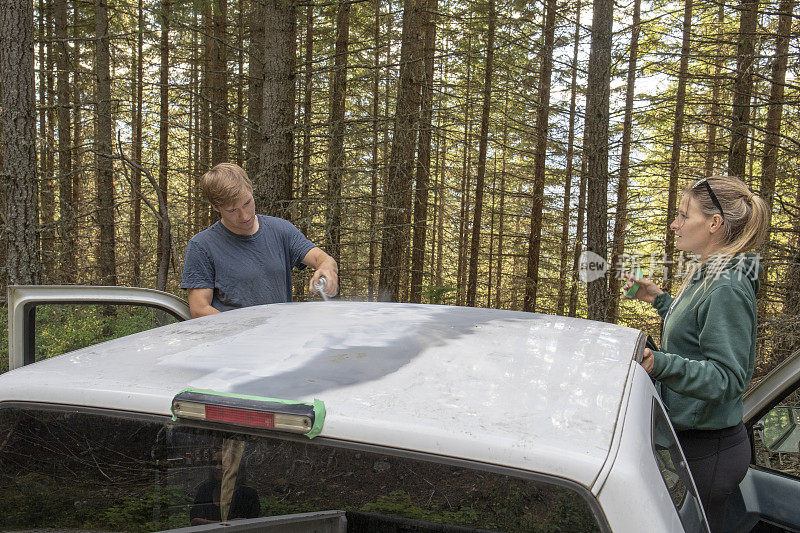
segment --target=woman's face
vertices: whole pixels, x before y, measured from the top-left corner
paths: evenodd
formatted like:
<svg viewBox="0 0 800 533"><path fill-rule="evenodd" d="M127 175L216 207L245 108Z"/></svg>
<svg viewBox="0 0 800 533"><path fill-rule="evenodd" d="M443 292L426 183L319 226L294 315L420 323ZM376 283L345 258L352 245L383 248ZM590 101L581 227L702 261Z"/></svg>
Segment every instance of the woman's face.
<svg viewBox="0 0 800 533"><path fill-rule="evenodd" d="M669 228L676 233L676 245L678 249L698 255L700 259L704 259L718 247L717 234L720 225L718 217L707 217L700 210L695 199L690 196L684 196L681 200L678 213Z"/></svg>

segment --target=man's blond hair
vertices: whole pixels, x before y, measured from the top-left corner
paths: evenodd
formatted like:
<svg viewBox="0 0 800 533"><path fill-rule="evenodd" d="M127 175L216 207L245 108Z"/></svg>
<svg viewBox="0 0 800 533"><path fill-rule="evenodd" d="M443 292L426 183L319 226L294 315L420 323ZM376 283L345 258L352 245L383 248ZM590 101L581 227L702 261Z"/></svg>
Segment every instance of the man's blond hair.
<svg viewBox="0 0 800 533"><path fill-rule="evenodd" d="M219 163L202 176L200 185L207 200L215 207L220 208L232 205L246 194L253 192L253 185L243 168L233 163Z"/></svg>

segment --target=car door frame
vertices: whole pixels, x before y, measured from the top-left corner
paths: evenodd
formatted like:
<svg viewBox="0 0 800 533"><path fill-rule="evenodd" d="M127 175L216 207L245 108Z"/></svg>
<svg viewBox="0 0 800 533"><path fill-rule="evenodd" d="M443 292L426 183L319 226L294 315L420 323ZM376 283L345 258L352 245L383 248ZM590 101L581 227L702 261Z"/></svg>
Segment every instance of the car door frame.
<svg viewBox="0 0 800 533"><path fill-rule="evenodd" d="M751 464L745 477L738 489L731 495L726 523L726 528L738 531L748 531L761 520L778 526L796 529L800 528L800 514L793 518L798 522L789 524L785 515L787 511L779 500L770 500L769 495L775 492L769 488L780 488L781 497L784 501L787 489L800 495L800 479L780 473L756 464L754 434L753 427L764 415L797 387L800 382L800 350L795 352L780 364L743 396L743 420L750 438L752 451Z"/></svg>
<svg viewBox="0 0 800 533"><path fill-rule="evenodd" d="M110 286L52 285L11 285L7 287L9 371L35 362L35 314L37 306L45 304L80 304L135 305L160 309L182 322L191 318L188 302L170 293L147 288Z"/></svg>

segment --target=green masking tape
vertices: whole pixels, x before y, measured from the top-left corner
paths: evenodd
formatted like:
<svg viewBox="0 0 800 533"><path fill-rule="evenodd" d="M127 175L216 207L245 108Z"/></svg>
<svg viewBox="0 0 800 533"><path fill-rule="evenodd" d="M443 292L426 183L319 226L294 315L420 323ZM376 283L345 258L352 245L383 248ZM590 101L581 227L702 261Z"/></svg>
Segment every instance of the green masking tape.
<svg viewBox="0 0 800 533"><path fill-rule="evenodd" d="M310 431L304 434L309 438L313 438L319 435L322 430L326 413L324 401L314 398L313 403L298 401L257 396L218 392L218 391L191 388L186 388L178 393L188 392L232 398L237 398L263 402L268 402L285 404L290 405L306 405L312 407L314 412L314 423ZM173 412L173 421L178 420Z"/></svg>

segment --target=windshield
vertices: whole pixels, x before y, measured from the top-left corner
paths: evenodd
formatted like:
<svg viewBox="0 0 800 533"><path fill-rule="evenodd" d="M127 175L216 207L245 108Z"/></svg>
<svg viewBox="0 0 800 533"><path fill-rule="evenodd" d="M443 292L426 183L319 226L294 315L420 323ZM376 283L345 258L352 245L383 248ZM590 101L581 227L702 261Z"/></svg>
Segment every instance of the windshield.
<svg viewBox="0 0 800 533"><path fill-rule="evenodd" d="M420 455L398 456L376 448L354 448L305 437L294 439L242 435L176 425L167 418L123 417L106 413L0 408L0 493L5 509L0 518L0 529L44 528L98 530L149 531L214 523L339 509L346 518L347 531L375 531L376 524L392 526L384 531L436 531L435 524L494 531L523 531L538 530L599 531L598 523L583 493L555 484L470 468L466 462L456 465Z"/></svg>

